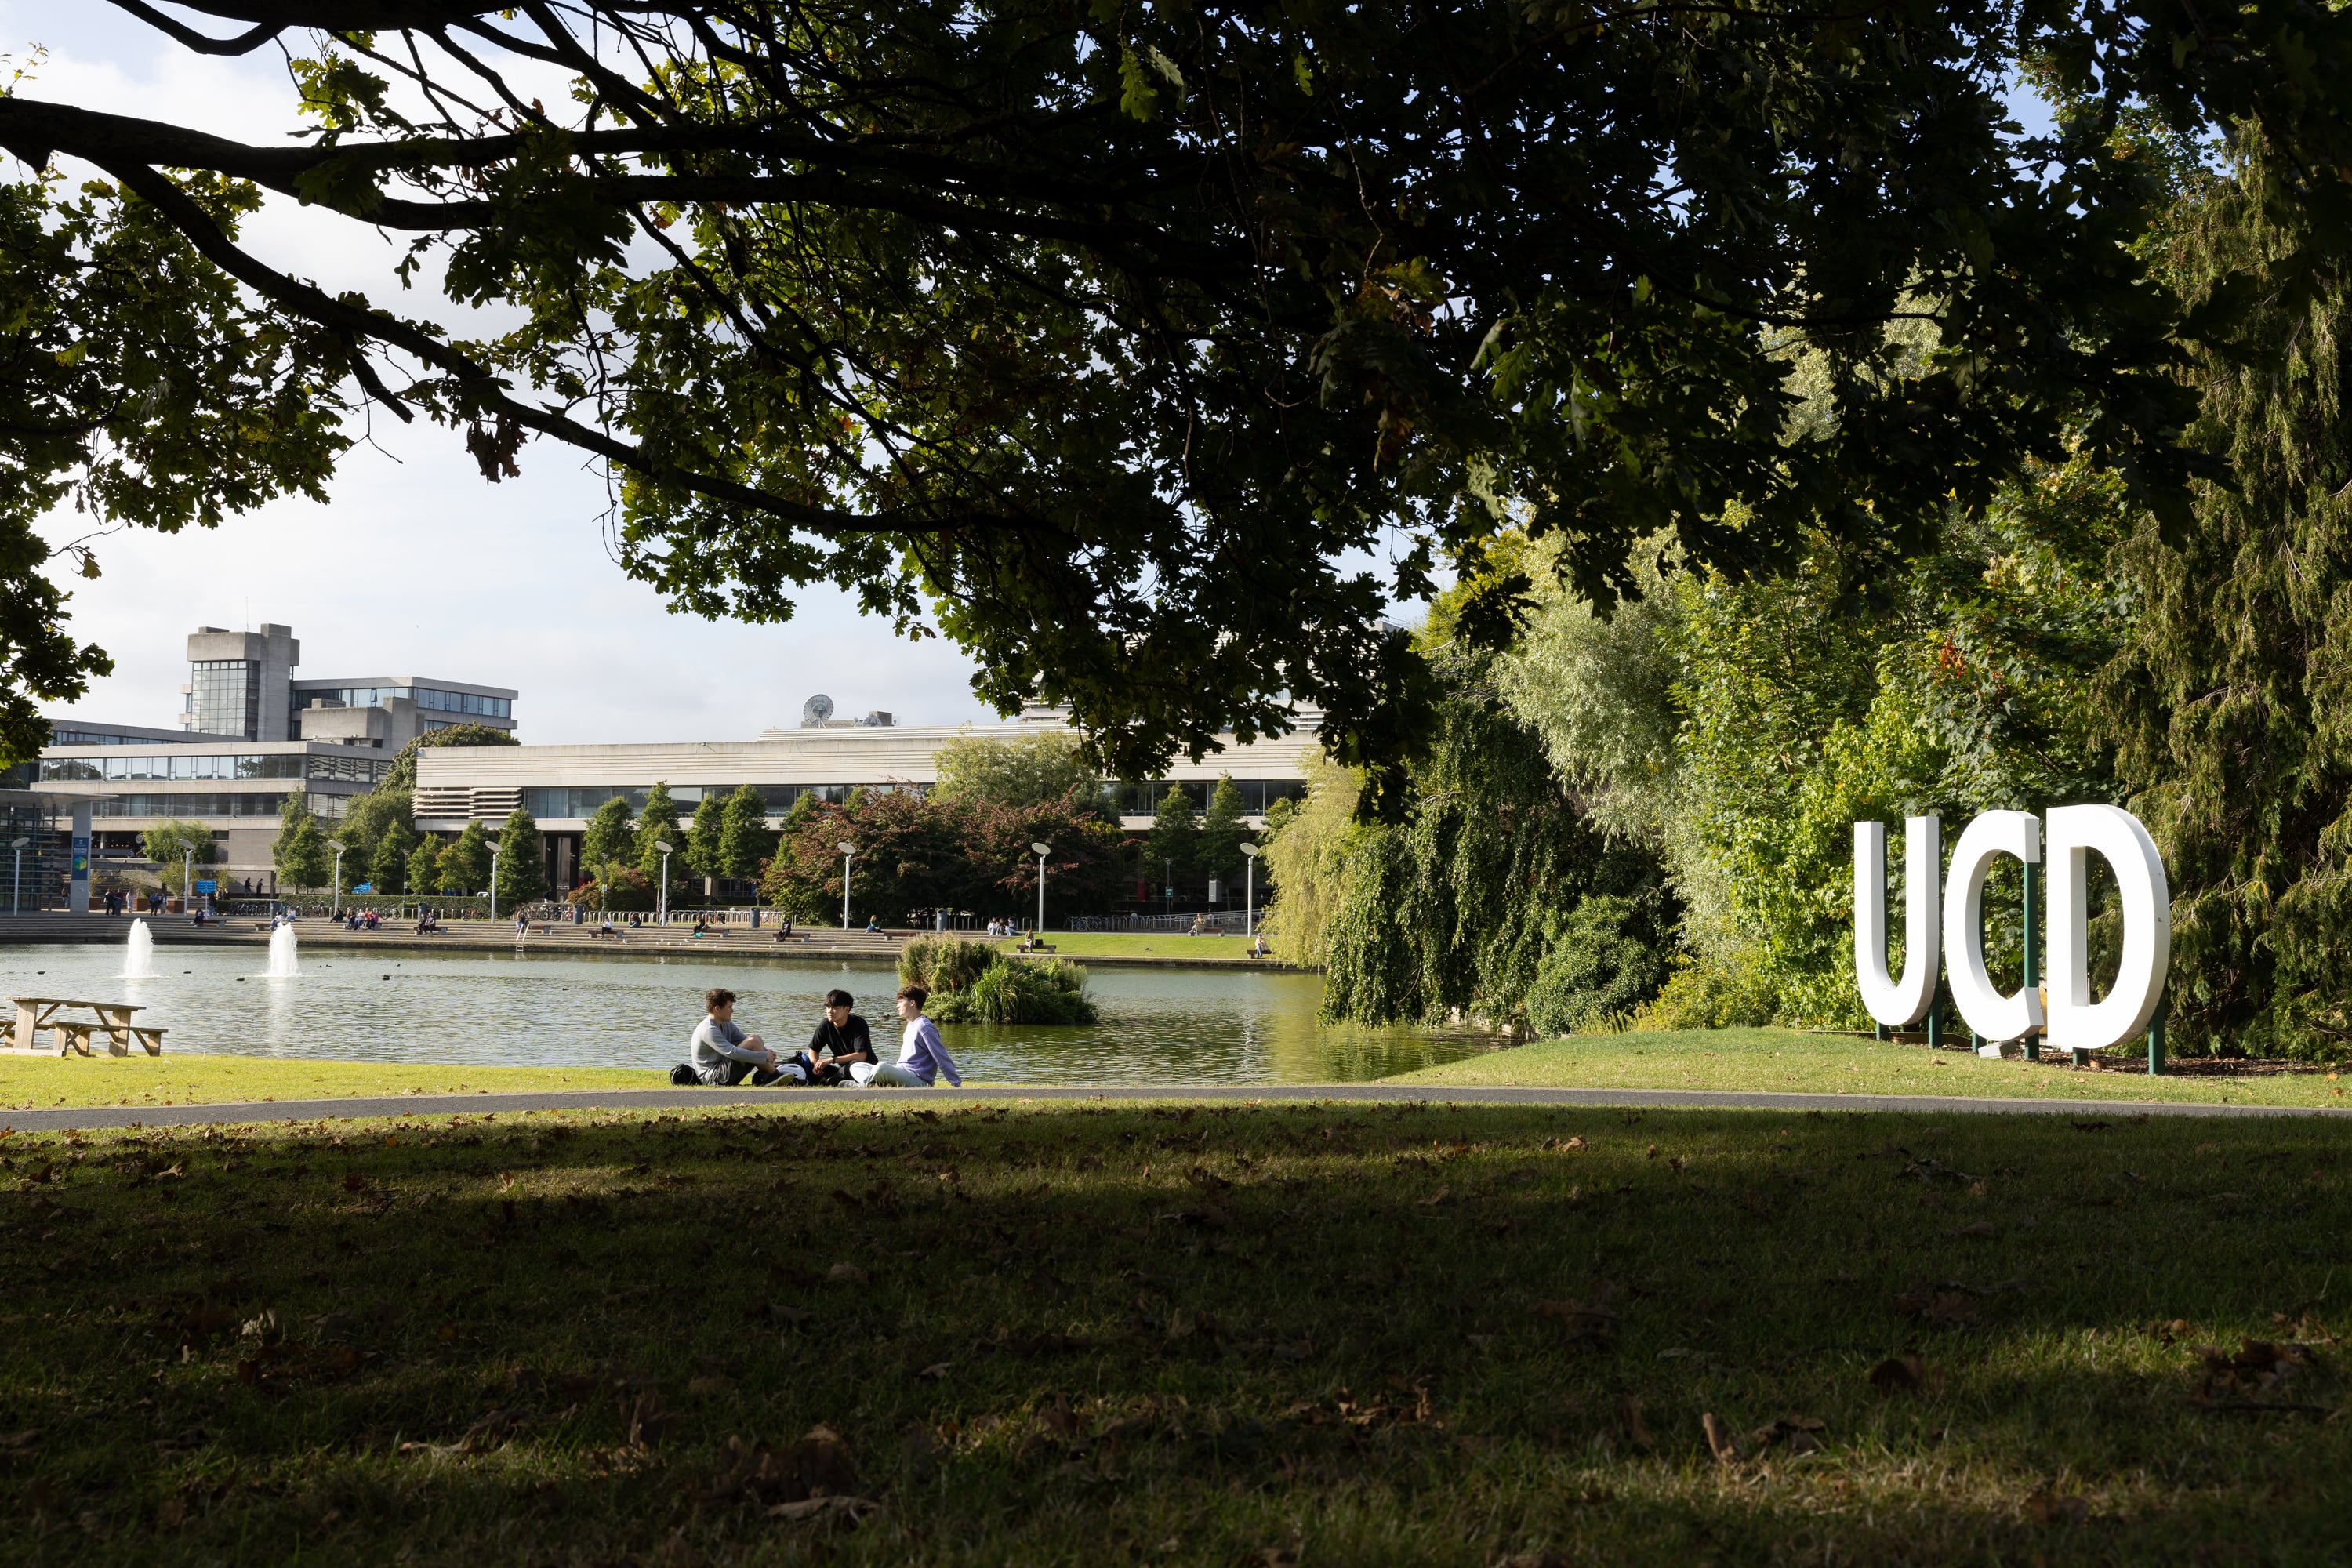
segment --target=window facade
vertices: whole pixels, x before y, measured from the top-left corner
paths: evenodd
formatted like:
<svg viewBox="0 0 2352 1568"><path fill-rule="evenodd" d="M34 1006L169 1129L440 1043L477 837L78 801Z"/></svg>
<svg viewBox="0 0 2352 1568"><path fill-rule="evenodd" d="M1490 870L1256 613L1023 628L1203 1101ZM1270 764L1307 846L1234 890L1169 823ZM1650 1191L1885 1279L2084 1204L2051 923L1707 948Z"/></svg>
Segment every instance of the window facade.
<svg viewBox="0 0 2352 1568"><path fill-rule="evenodd" d="M313 778L373 784L382 778L390 762L360 755L309 755L299 753L131 755L93 758L44 758L40 763L41 781L110 782L117 781L280 779Z"/></svg>
<svg viewBox="0 0 2352 1568"><path fill-rule="evenodd" d="M192 690L188 710L194 716L194 728L208 733L258 738L260 680L258 661L242 660L199 660L192 663Z"/></svg>
<svg viewBox="0 0 2352 1568"><path fill-rule="evenodd" d="M396 694L412 695L420 708L463 713L468 715L511 720L511 700L418 687Z"/></svg>
<svg viewBox="0 0 2352 1568"><path fill-rule="evenodd" d="M1214 781L1106 782L1102 786L1105 809L1124 816L1149 816L1156 813L1162 798L1171 791L1180 791L1189 798L1195 810L1204 810ZM1242 798L1244 815L1262 816L1278 798L1303 802L1307 787L1302 780L1237 779L1234 782Z"/></svg>
<svg viewBox="0 0 2352 1568"><path fill-rule="evenodd" d="M125 795L97 799L91 803L93 818L149 818L276 817L286 801L286 793L257 792L253 793L176 793L163 795ZM310 802L315 816L341 816L340 810L323 810L327 797L312 796Z"/></svg>
<svg viewBox="0 0 2352 1568"><path fill-rule="evenodd" d="M469 715L511 720L512 700L506 699L427 688L397 686L328 688L304 686L292 689L290 701L297 711L321 699L332 706L361 708L382 706L395 699L414 700L423 709Z"/></svg>

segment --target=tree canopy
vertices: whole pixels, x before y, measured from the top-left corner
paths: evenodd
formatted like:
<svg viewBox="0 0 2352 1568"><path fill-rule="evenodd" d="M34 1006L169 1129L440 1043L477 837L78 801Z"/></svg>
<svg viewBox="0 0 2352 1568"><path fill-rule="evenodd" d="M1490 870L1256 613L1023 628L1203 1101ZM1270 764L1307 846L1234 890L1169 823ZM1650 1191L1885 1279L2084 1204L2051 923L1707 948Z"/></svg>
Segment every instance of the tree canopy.
<svg viewBox="0 0 2352 1568"><path fill-rule="evenodd" d="M1318 708L1336 760L1383 764L1418 746L1434 690L1421 655L1381 615L1450 568L1468 581L1465 635L1501 637L1527 584L1488 562L1504 500L1524 506L1564 580L1600 603L1631 588L1635 541L1670 537L1687 559L1739 573L1787 560L1807 531L1906 549L2066 437L2178 521L2193 462L2175 343L2244 302L2224 297L2187 325L2130 248L2158 184L2109 134L2135 110L2187 137L2247 124L2295 154L2277 198L2305 210L2298 255L2345 248L2352 14L2279 0L2195 16L2150 1L1969 0L1860 12L1742 6L1214 0L1181 5L591 0L548 5L116 1L189 51L289 59L289 136L255 141L18 93L0 100L0 143L35 169L95 168L100 181L24 180L0 220L7 485L0 502L0 643L13 695L72 696L105 655L63 639L31 519L68 499L108 525L207 525L278 493L320 493L362 405L459 430L488 479L512 478L530 438L588 453L614 477L622 563L688 611L775 621L809 585L835 584L915 635L933 626L975 655L987 700L1067 703L1104 776L1151 777L1171 754L1287 729L1297 702ZM265 191L415 241L377 289L329 294L243 222ZM2069 105L2046 135L2011 125L2005 93L2022 67ZM439 287L449 321L488 306L502 330L468 339L394 297L412 282ZM21 701L0 722L19 755L40 728ZM1801 381L1819 407L1792 442Z"/></svg>

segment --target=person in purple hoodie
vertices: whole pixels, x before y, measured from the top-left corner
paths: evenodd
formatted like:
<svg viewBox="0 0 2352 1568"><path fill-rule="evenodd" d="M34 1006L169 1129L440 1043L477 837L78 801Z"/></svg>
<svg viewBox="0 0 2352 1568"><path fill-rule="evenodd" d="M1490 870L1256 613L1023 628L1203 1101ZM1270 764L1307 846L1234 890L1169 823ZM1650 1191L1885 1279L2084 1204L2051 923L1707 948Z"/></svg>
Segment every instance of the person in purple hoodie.
<svg viewBox="0 0 2352 1568"><path fill-rule="evenodd" d="M864 1087L930 1087L942 1076L951 1086L961 1087L961 1074L945 1050L935 1023L922 1014L929 992L920 985L909 984L898 991L897 1011L905 1023L898 1061L877 1065L853 1063L849 1069L854 1081Z"/></svg>

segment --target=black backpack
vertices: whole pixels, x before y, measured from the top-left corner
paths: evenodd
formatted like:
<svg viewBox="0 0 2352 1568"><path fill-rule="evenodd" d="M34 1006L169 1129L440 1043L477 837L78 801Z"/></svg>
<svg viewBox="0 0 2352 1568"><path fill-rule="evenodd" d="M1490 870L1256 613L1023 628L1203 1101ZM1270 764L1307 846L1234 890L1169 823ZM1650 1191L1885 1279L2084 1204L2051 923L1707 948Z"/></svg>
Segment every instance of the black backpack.
<svg viewBox="0 0 2352 1568"><path fill-rule="evenodd" d="M673 1085L688 1087L699 1085L700 1080L690 1064L681 1063L671 1068L669 1078Z"/></svg>

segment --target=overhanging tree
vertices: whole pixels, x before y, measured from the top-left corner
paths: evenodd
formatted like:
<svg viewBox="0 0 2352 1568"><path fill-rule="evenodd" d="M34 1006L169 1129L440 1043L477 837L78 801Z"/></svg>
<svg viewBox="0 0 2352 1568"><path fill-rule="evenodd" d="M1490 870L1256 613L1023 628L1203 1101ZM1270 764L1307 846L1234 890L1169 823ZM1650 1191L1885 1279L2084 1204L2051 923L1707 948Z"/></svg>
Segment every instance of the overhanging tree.
<svg viewBox="0 0 2352 1568"><path fill-rule="evenodd" d="M1739 572L1780 562L1806 528L1901 549L2073 431L2162 511L2184 516L2171 307L2129 251L2153 186L2105 134L2135 100L2191 133L2246 121L2299 154L2280 198L2310 213L2295 241L2317 257L2345 248L2352 15L2282 0L2190 15L2154 1L1983 0L1873 11L1665 5L1231 3L1071 9L1058 1L394 5L118 0L191 51L289 53L307 120L294 139L254 143L22 95L0 100L0 143L37 167L68 157L105 174L75 220L52 187L23 183L4 286L32 377L8 384L15 527L71 490L107 521L180 527L319 483L359 402L458 428L489 479L512 476L530 437L591 453L616 479L623 563L690 611L781 620L798 588L834 584L915 634L925 612L977 658L989 700L1068 702L1104 776L1153 777L1168 756L1288 728L1295 700L1318 706L1337 758L1383 763L1417 747L1432 690L1420 656L1381 616L1447 565L1470 583L1465 634L1490 640L1512 619L1522 581L1486 565L1499 498L1526 498L1570 581L1601 600L1626 590L1633 541L1670 533L1689 559ZM399 278L435 259L449 300L510 312L503 335L468 341L363 293L327 294L237 231L258 189L415 239ZM0 564L12 689L57 694L104 658L56 641L53 601L18 552ZM239 447L238 484L192 499L98 483L151 391L184 438L132 447L142 470L184 485L252 411L287 436ZM2083 105L2044 137L2010 128L2004 89L2028 59ZM132 229L162 258L163 288L92 258ZM1924 317L1937 345L1919 375L1897 375L1889 325ZM1827 385L1829 419L1788 443L1798 374ZM1387 580L1348 563L1402 528ZM569 100L520 85L522 68L572 77ZM21 753L39 721L17 711L4 732Z"/></svg>

